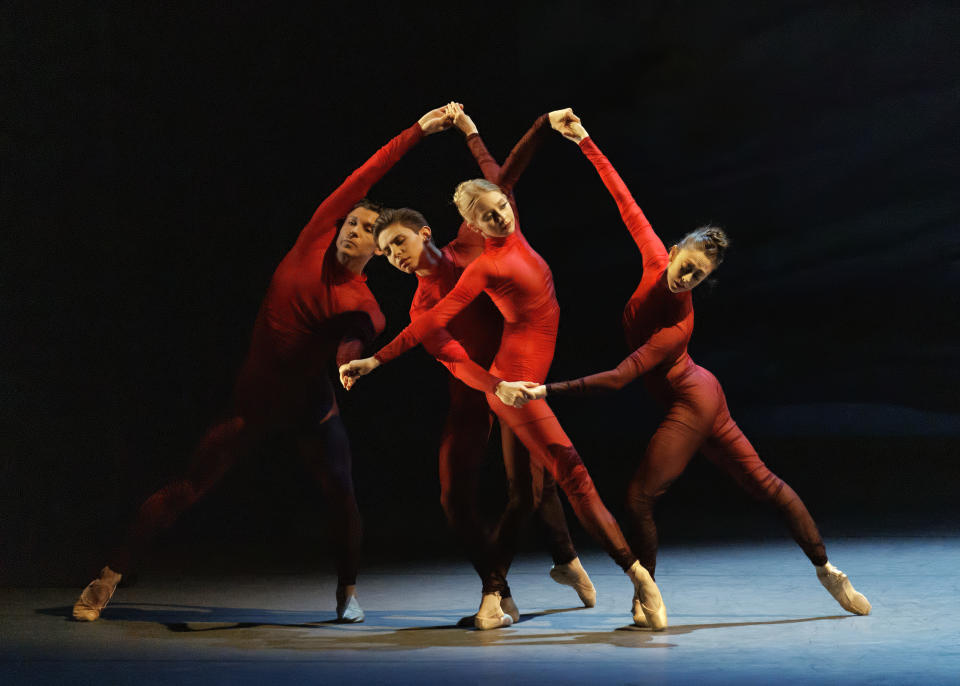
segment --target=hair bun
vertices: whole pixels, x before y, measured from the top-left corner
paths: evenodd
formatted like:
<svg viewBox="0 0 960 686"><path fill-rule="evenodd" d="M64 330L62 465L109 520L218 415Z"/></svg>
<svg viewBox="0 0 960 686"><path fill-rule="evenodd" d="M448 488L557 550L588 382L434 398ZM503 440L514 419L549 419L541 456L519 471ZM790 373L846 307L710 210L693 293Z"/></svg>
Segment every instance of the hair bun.
<svg viewBox="0 0 960 686"><path fill-rule="evenodd" d="M723 261L726 250L730 243L728 236L721 227L714 225L704 225L685 236L680 243L681 247L694 248L701 250L713 261L714 265L719 265Z"/></svg>

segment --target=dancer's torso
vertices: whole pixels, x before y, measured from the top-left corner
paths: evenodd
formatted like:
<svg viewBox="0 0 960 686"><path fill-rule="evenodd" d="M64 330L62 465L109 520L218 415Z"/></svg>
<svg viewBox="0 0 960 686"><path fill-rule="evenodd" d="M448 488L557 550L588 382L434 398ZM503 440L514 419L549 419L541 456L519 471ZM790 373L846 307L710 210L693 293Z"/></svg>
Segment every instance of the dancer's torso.
<svg viewBox="0 0 960 686"><path fill-rule="evenodd" d="M503 238L488 238L482 255L478 258L488 276L486 291L504 318L503 334L492 372L501 378L542 382L546 379L553 356L559 319L559 309L550 268L542 257L533 250L517 226L513 233Z"/></svg>

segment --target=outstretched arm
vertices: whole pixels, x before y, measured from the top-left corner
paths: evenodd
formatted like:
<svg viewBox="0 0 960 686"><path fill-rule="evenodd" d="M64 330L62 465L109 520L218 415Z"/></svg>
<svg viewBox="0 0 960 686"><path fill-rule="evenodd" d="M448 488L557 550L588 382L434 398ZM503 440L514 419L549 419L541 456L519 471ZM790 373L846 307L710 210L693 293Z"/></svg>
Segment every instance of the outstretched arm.
<svg viewBox="0 0 960 686"><path fill-rule="evenodd" d="M425 136L448 128L451 122L442 107L428 112L410 127L402 132L381 148L360 167L351 174L340 186L323 201L299 235L296 245L302 248L319 241L329 242L337 230L336 221L346 215L369 191L372 186L417 143Z"/></svg>
<svg viewBox="0 0 960 686"><path fill-rule="evenodd" d="M548 395L589 395L615 391L621 389L645 373L666 361L677 359L683 352L692 332L692 312L682 320L673 326L663 328L654 333L646 343L621 362L616 368L606 371L572 380L547 384L528 388L534 399L544 398Z"/></svg>
<svg viewBox="0 0 960 686"><path fill-rule="evenodd" d="M472 388L485 393L493 393L504 404L512 406L520 406L534 399L529 389L537 384L529 382L506 382L491 374L473 361L459 342L450 335L445 328L440 328L426 335L422 341L426 349L456 377ZM358 378L374 370L381 363L376 357L342 363L339 370L341 382L345 389L350 390Z"/></svg>
<svg viewBox="0 0 960 686"><path fill-rule="evenodd" d="M452 338L444 326L482 292L487 282L487 275L478 262L474 262L464 271L455 287L431 309L415 319L389 343L378 351L373 357L353 361L341 366L340 371L341 379L345 387L349 387L347 379L353 379L369 373L378 366L395 358L428 338L438 336Z"/></svg>

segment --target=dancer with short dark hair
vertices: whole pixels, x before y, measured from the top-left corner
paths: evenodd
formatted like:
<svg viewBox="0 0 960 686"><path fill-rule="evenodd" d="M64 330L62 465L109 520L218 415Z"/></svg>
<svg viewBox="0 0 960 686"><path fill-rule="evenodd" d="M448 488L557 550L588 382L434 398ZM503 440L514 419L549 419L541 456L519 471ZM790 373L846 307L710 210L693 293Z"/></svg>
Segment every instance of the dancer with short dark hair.
<svg viewBox="0 0 960 686"><path fill-rule="evenodd" d="M121 546L116 549L98 577L85 588L73 609L73 616L80 621L97 620L123 575L128 574L151 541L215 486L240 457L266 436L281 432L294 437L305 466L321 487L330 517L329 527L334 543L338 580L336 595L338 620L349 622L363 621L364 615L355 594L362 530L353 487L350 448L327 370L330 362L344 363L360 355L385 326L385 318L365 282L364 268L377 249L372 232L380 207L363 198L372 186L424 136L447 128L451 121L442 107L429 112L389 142L355 171L319 206L275 272L255 323L249 350L235 386L233 417L211 428L196 449L186 474L162 487L142 504Z"/></svg>
<svg viewBox="0 0 960 686"><path fill-rule="evenodd" d="M777 509L789 526L792 536L815 566L818 579L846 611L864 616L872 609L867 599L853 588L846 575L828 562L823 541L809 512L795 491L768 469L730 415L721 386L709 371L695 364L686 350L694 328L691 290L704 280L723 260L729 240L720 228L708 225L692 232L667 251L615 169L595 144L572 111L567 112L557 130L576 143L595 167L617 204L622 217L643 258L643 278L624 309L623 326L629 346L635 350L614 369L578 379L530 387L533 398L615 391L642 376L648 389L667 410L628 488L628 504L633 526L631 545L644 567L654 575L658 542L653 512L655 502L682 473L697 450L731 476L747 493ZM643 612L636 606L633 613L637 625L647 625Z"/></svg>

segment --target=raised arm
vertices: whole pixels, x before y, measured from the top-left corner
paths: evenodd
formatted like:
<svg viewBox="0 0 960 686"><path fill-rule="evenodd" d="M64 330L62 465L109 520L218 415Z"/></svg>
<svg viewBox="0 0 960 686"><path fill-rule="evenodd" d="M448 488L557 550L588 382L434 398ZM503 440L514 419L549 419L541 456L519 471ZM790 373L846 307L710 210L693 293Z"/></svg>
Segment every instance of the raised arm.
<svg viewBox="0 0 960 686"><path fill-rule="evenodd" d="M488 150L480 136L476 125L470 116L465 113L462 103L451 102L447 107L448 115L452 117L453 125L464 134L467 145L476 160L484 178L493 183L498 183L500 175L500 166ZM458 266L465 267L480 255L484 248L484 239L481 233L469 227L464 221L460 226L456 238L447 244L451 250Z"/></svg>
<svg viewBox="0 0 960 686"><path fill-rule="evenodd" d="M616 202L622 218L634 240L640 249L645 265L657 260L665 258L667 254L662 242L654 232L650 224L632 196L629 190L613 166L595 144L583 126L580 119L570 108L549 112L551 126L566 138L576 143L598 171L604 184Z"/></svg>
<svg viewBox="0 0 960 686"><path fill-rule="evenodd" d="M498 183L500 175L501 168L489 151L480 137L477 126L469 115L465 112L462 103L452 102L446 106L447 116L451 118L454 126L464 134L468 148L476 160L484 178L493 183Z"/></svg>
<svg viewBox="0 0 960 686"><path fill-rule="evenodd" d="M630 233L640 250L645 264L666 257L667 252L662 242L653 230L649 222L614 167L598 148L590 137L581 140L580 148L597 170L604 184L616 202L622 218Z"/></svg>
<svg viewBox="0 0 960 686"><path fill-rule="evenodd" d="M301 248L311 245L318 241L330 241L337 230L336 221L347 215L351 208L365 196L373 185L378 181L417 143L425 136L442 130L450 125L450 121L443 107L428 112L409 128L403 131L375 153L360 167L353 172L341 185L322 202L298 237L296 245Z"/></svg>
<svg viewBox="0 0 960 686"><path fill-rule="evenodd" d="M532 126L517 143L511 151L501 169L500 177L496 182L506 193L511 193L517 182L531 161L534 154L545 137L545 133L549 131L549 116L545 114L537 118Z"/></svg>

